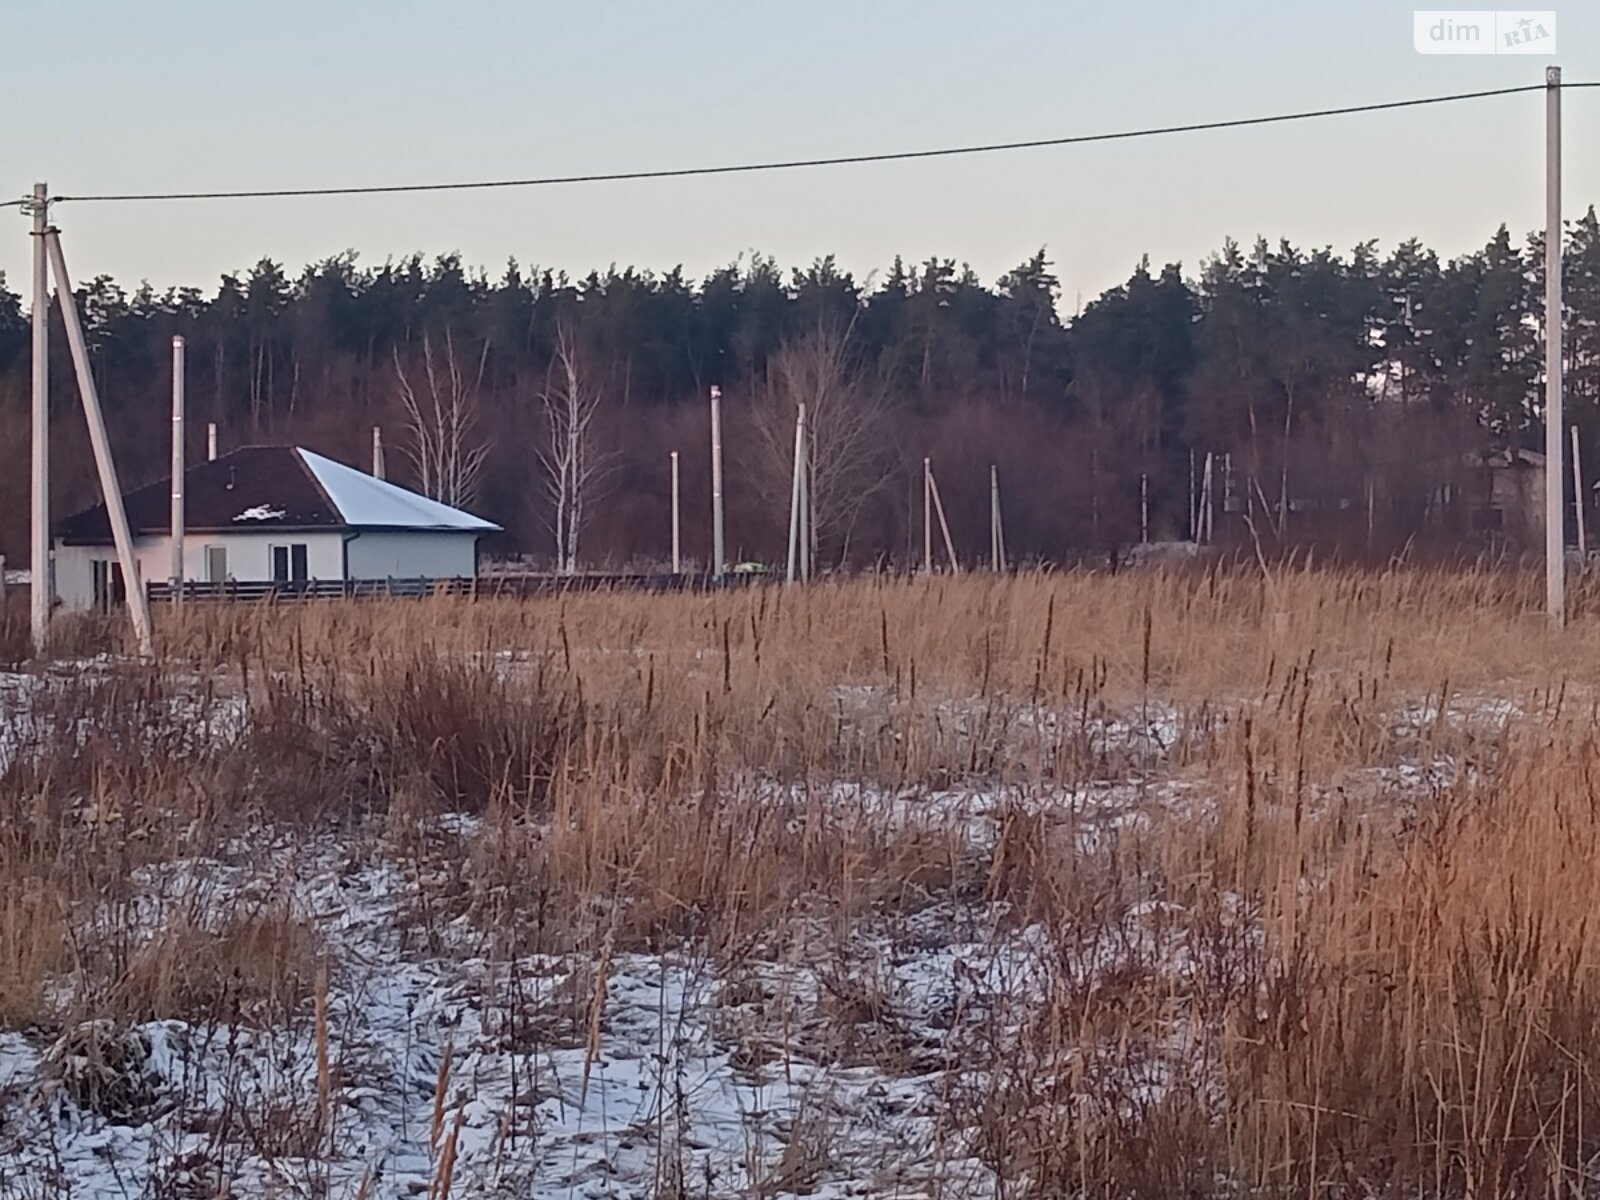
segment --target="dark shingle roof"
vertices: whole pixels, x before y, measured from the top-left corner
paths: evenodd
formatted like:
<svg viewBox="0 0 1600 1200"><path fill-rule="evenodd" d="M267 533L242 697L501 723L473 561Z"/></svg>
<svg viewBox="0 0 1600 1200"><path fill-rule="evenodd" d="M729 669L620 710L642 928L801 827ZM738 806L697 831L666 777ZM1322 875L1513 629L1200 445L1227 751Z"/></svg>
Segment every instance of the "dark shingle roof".
<svg viewBox="0 0 1600 1200"><path fill-rule="evenodd" d="M286 446L245 447L185 470L185 528L198 532L260 528L301 530L344 527L345 520L295 448ZM167 533L170 528L170 481L165 479L127 493L123 500L132 533ZM103 503L60 521L55 533L68 543L99 543L111 540L110 520Z"/></svg>

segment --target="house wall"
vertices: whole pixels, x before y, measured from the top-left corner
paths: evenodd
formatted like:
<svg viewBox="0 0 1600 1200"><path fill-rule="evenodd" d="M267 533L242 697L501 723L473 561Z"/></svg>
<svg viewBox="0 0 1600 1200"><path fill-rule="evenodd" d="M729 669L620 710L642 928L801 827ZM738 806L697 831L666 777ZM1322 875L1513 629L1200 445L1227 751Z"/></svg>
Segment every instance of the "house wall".
<svg viewBox="0 0 1600 1200"><path fill-rule="evenodd" d="M1516 466L1492 468L1490 505L1501 513L1501 531L1513 544L1529 547L1542 546L1544 534L1545 497L1544 466L1533 464L1520 464Z"/></svg>
<svg viewBox="0 0 1600 1200"><path fill-rule="evenodd" d="M304 533L262 532L187 535L184 540L184 572L188 581L207 581L206 549L219 545L227 548L229 578L238 582L264 582L272 579L271 546L300 543L307 545L307 577L316 580L361 580L472 577L476 572L476 535L470 532L388 531ZM55 591L63 607L80 611L93 607L93 564L97 561L115 562L117 558L114 546L63 546L58 540L55 550ZM170 537L137 537L134 550L142 581L165 581L171 572ZM348 541L348 577L346 569L346 537Z"/></svg>
<svg viewBox="0 0 1600 1200"><path fill-rule="evenodd" d="M359 580L473 577L476 573L476 535L470 532L362 531L351 536L347 549L349 578Z"/></svg>
<svg viewBox="0 0 1600 1200"><path fill-rule="evenodd" d="M337 580L344 578L343 534L337 532L301 533L260 531L247 533L193 534L184 538L184 573L188 581L206 581L206 547L226 546L229 578L239 582L260 582L272 579L270 548L274 545L304 543L307 547L307 572L310 579ZM55 547L55 592L64 608L81 610L93 607L93 564L97 561L116 562L115 546L64 546L58 540ZM134 552L142 581L168 580L171 569L170 536L135 538Z"/></svg>
<svg viewBox="0 0 1600 1200"><path fill-rule="evenodd" d="M57 541L53 557L54 589L57 597L63 606L71 610L89 609L93 603L92 580L92 562L101 557L114 557L114 552L109 548L74 546L63 546Z"/></svg>

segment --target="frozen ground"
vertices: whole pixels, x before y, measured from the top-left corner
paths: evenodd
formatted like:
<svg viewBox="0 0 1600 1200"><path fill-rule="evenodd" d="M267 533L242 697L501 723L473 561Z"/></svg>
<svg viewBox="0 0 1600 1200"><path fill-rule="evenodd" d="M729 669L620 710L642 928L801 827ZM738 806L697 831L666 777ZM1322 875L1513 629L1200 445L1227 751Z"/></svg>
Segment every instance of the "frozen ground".
<svg viewBox="0 0 1600 1200"><path fill-rule="evenodd" d="M399 867L333 841L281 849L246 866L195 860L141 873L134 907L152 930L181 910L229 911L259 895L289 896L295 918L320 928L331 964L327 1020L334 1085L329 1118L318 1124L315 1031L308 1014L279 1029L157 1021L117 1031L80 1030L0 1033L0 1196L335 1195L409 1196L426 1192L453 1137L455 1194L647 1197L680 1194L990 1195L990 1175L937 1126L951 1066L944 1051L962 995L995 987L1027 934L998 935L995 914L931 909L901 926L858 930L846 946L789 944L780 958L752 955L730 974L688 945L660 955L557 956L491 962L473 952L478 935L462 917L430 953L416 947L414 884ZM111 1061L127 1086L92 1097L85 1079Z"/></svg>
<svg viewBox="0 0 1600 1200"><path fill-rule="evenodd" d="M183 686L153 690L143 688L137 675L128 675L114 659L101 657L55 663L42 673L0 671L0 772L8 768L14 760L63 739L81 744L89 738L108 731L96 718L98 709L115 705L150 728L157 728L174 740L173 751L212 741L234 739L245 730L245 705L238 695L218 692L193 679L179 681Z"/></svg>
<svg viewBox="0 0 1600 1200"><path fill-rule="evenodd" d="M1207 1092L1207 1050L1179 1004L1187 975L1211 968L1171 904L1131 902L1102 915L1073 946L1046 945L1038 927L993 896L942 897L847 928L801 913L727 955L684 940L652 954L618 950L602 932L579 954L502 956L469 908L427 913L429 890L467 861L470 841L489 834L468 817L444 817L421 831L427 854L400 861L378 828L236 846L218 858L179 860L136 871L131 894L101 918L152 937L183 919L215 924L276 905L315 936L326 971L327 1105L321 1109L317 1023L306 1005L280 1020L157 1021L0 1030L0 1197L416 1197L434 1195L446 1173L454 1196L620 1197L992 1197L999 1192L963 1098L984 1092L990 1074L977 1048L1016 1036L1037 998L1067 975L1085 996L1141 970L1164 973L1172 1012L1155 1015L1147 1040L1083 1062L1121 1073L1127 1105L1145 1104L1176 1086ZM1021 810L1048 823L1080 854L1114 853L1117 837L1168 815L1204 812L1215 793L1208 781L1164 768L1196 724L1175 707L1150 704L1128 714L1049 714L979 702L946 707L950 723L1044 738L1077 729L1106 777L1044 787L883 793L861 786L828 788L827 799L881 830L941 830L962 854L993 856L1007 814ZM1394 713L1396 736L1422 748L1446 716L1485 736L1517 710L1504 702L1417 702ZM1447 754L1372 769L1364 784L1401 797L1427 790L1458 770ZM0 692L8 713L0 754L17 754L33 735L27 699L49 684L5 675ZM1256 915L1227 895L1212 922L1242 944L1257 938ZM62 1012L71 1012L75 979L59 980ZM776 804L794 799L793 788L771 786L761 793Z"/></svg>

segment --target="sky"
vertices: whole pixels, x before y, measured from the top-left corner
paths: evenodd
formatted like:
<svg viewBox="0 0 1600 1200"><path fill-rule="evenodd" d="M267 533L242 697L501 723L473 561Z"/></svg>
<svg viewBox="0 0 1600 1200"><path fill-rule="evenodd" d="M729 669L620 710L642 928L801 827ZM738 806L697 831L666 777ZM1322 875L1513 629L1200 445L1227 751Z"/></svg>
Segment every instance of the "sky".
<svg viewBox="0 0 1600 1200"><path fill-rule="evenodd" d="M1073 0L587 0L583 1L235 0L55 0L9 7L3 23L10 111L0 143L0 197L20 196L41 180L56 194L390 184L591 173L853 154L1072 135L1537 83L1555 62L1567 81L1600 80L1600 4L1558 6L1555 57L1419 55L1412 44L1413 5L1383 0L1238 0L1090 3ZM271 256L292 270L350 249L363 264L450 251L498 276L510 258L579 275L611 264L684 269L693 277L757 251L793 267L830 253L860 278L904 258L952 257L990 282L1044 245L1056 266L1068 312L1126 278L1141 259L1182 262L1189 274L1228 237L1347 248L1373 237L1385 248L1414 235L1447 257L1480 247L1503 221L1518 238L1543 223L1543 95L1530 94L1273 126L938 160L718 177L438 195L120 204L61 203L52 210L74 278L215 288L219 276ZM1564 204L1572 217L1599 199L1600 90L1566 92ZM18 292L28 277L27 220L0 209L0 269Z"/></svg>

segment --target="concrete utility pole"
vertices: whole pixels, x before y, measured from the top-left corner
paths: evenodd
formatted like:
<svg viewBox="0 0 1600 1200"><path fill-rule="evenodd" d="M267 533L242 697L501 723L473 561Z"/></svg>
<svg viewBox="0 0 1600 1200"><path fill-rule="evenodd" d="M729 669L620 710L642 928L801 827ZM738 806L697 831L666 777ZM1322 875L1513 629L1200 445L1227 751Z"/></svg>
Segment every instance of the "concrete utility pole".
<svg viewBox="0 0 1600 1200"><path fill-rule="evenodd" d="M1205 516L1206 542L1214 542L1215 514L1217 510L1217 484L1214 478L1215 468L1220 467L1222 510L1225 514L1230 511L1229 504L1233 497L1234 478L1231 465L1231 452L1224 452L1219 463L1208 452L1206 469L1207 475L1206 488L1208 508Z"/></svg>
<svg viewBox="0 0 1600 1200"><path fill-rule="evenodd" d="M1545 297L1546 439L1545 485L1546 489L1546 585L1548 617L1559 627L1565 620L1564 494L1563 447L1562 275L1561 165L1561 69L1553 65L1546 70L1546 292Z"/></svg>
<svg viewBox="0 0 1600 1200"><path fill-rule="evenodd" d="M962 572L954 550L953 543L936 480L931 469L931 459L926 471L928 471L928 484L935 514L939 523L943 540L950 566L951 573L957 575Z"/></svg>
<svg viewBox="0 0 1600 1200"><path fill-rule="evenodd" d="M1192 445L1189 450L1189 530L1192 542L1198 543L1199 507L1198 479L1197 475L1195 451Z"/></svg>
<svg viewBox="0 0 1600 1200"><path fill-rule="evenodd" d="M800 565L800 577L802 581L809 581L812 573L812 563L815 540L814 521L814 503L811 485L811 428L807 425L802 442L800 472L800 534L799 543Z"/></svg>
<svg viewBox="0 0 1600 1200"><path fill-rule="evenodd" d="M1007 558L1005 549L997 465L991 464L990 472L991 494L991 550L992 566L995 571L1000 572L1007 569Z"/></svg>
<svg viewBox="0 0 1600 1200"><path fill-rule="evenodd" d="M372 473L375 478L383 481L386 477L386 471L384 451L380 426L375 425L372 430Z"/></svg>
<svg viewBox="0 0 1600 1200"><path fill-rule="evenodd" d="M44 655L48 642L52 600L49 530L48 325L48 262L46 240L48 225L48 185L39 183L34 186L31 204L33 248L31 447L31 555L30 598L32 650L36 657Z"/></svg>
<svg viewBox="0 0 1600 1200"><path fill-rule="evenodd" d="M676 575L681 574L680 471L679 452L674 450L670 454L671 476L671 531L672 553L672 573Z"/></svg>
<svg viewBox="0 0 1600 1200"><path fill-rule="evenodd" d="M1572 473L1575 495L1576 530L1579 554L1580 570L1587 562L1587 550L1585 496L1582 469L1579 430L1575 423L1571 428L1572 466Z"/></svg>
<svg viewBox="0 0 1600 1200"><path fill-rule="evenodd" d="M797 408L792 469L791 506L789 517L787 567L786 582L793 584L803 575L801 542L804 535L802 512L805 499L803 478L804 462L806 407L802 401Z"/></svg>
<svg viewBox="0 0 1600 1200"><path fill-rule="evenodd" d="M57 231L53 227L46 230L45 238L65 325L103 495L123 576L124 589L141 657L153 657L153 642L147 599L138 566L97 392L92 375L86 344Z"/></svg>
<svg viewBox="0 0 1600 1200"><path fill-rule="evenodd" d="M923 464L923 522L924 544L923 565L925 573L932 573L932 527L933 515L932 511L931 466L931 459L925 456Z"/></svg>
<svg viewBox="0 0 1600 1200"><path fill-rule="evenodd" d="M723 579L725 570L722 451L721 406L721 388L713 384L710 389L711 445L713 544L713 578L719 582Z"/></svg>
<svg viewBox="0 0 1600 1200"><path fill-rule="evenodd" d="M185 396L185 338L175 335L172 339L172 417L170 538L171 542L170 584L174 604L181 604L185 574L184 553L185 528L184 490L185 456L184 442Z"/></svg>

